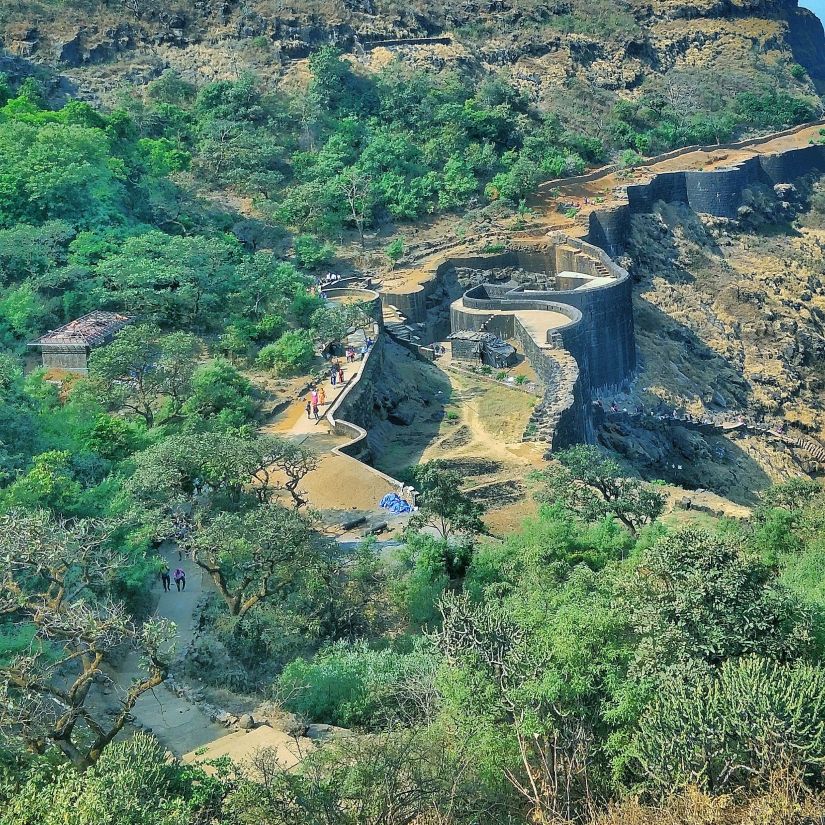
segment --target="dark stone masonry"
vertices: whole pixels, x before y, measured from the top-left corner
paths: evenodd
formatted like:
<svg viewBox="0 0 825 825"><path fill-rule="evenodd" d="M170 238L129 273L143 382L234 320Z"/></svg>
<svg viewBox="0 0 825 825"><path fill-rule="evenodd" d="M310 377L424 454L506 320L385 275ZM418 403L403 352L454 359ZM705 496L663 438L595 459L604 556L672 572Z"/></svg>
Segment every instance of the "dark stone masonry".
<svg viewBox="0 0 825 825"><path fill-rule="evenodd" d="M518 340L540 378L555 385L544 402L553 419L552 449L578 442L593 442L595 435L591 404L599 395L632 379L636 366L631 277L610 257L623 254L633 214L651 212L656 202L683 203L698 213L735 220L750 188L791 182L807 174L825 173L825 145L811 145L777 154L753 156L729 168L702 171L664 172L645 184L627 186L627 205L591 212L588 235L582 240L557 231L534 241L513 242L506 251L495 254L449 258L440 265L435 275L459 268L488 272L515 266L532 275L534 284L484 282L469 289L450 307L451 332L483 330L505 338ZM405 307L413 317L421 316L427 289L412 296L391 296L400 303L407 298L423 305ZM579 371L564 369L562 350L574 358ZM543 323L536 311L546 313L547 328Z"/></svg>

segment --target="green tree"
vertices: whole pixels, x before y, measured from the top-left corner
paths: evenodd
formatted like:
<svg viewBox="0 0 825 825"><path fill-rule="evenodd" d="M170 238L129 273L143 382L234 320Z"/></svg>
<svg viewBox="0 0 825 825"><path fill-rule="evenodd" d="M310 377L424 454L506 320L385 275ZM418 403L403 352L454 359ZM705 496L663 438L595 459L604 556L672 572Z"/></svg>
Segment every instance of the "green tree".
<svg viewBox="0 0 825 825"><path fill-rule="evenodd" d="M148 506L169 513L185 503L207 507L228 503L231 510L254 500L267 504L280 489L288 492L297 508L305 503L299 484L317 465L315 454L307 447L273 436L244 437L223 432L206 432L197 434L182 434L169 437L152 447L133 456L135 470L128 483L129 491Z"/></svg>
<svg viewBox="0 0 825 825"><path fill-rule="evenodd" d="M242 618L259 603L276 598L283 599L304 577L316 575L328 563L329 547L321 535L313 531L308 520L296 511L274 504L268 504L240 513L220 513L204 525L197 528L187 541L186 546L194 561L210 575L232 616Z"/></svg>
<svg viewBox="0 0 825 825"><path fill-rule="evenodd" d="M54 746L81 771L94 764L124 726L138 698L166 680L171 654L174 625L164 620L150 620L136 628L121 603L95 598L95 589L129 563L106 545L107 534L101 525L80 522L67 528L42 512L28 514L14 511L0 517L0 616L7 621L22 622L35 628L35 642L24 652L0 664L0 729L36 753L43 753L48 746ZM119 709L109 718L91 700L100 683L114 685L106 670L117 651L127 645L139 648L145 658L145 672L119 693Z"/></svg>
<svg viewBox="0 0 825 825"><path fill-rule="evenodd" d="M95 350L89 360L90 384L110 406L131 412L142 418L148 427L153 427L159 412L163 412L163 422L179 418L186 402L192 392L192 381L201 345L195 336L181 332L163 334L155 325L137 324L123 328L111 343Z"/></svg>
<svg viewBox="0 0 825 825"><path fill-rule="evenodd" d="M64 513L72 510L80 495L81 487L74 477L71 464L71 454L65 450L49 450L34 457L31 468L4 490L0 491L0 503L5 508L48 509L58 513Z"/></svg>
<svg viewBox="0 0 825 825"><path fill-rule="evenodd" d="M333 247L329 244L325 243L310 235L300 235L294 239L294 247L295 255L300 265L308 269L316 269L329 264L333 257L334 253Z"/></svg>
<svg viewBox="0 0 825 825"><path fill-rule="evenodd" d="M98 761L82 774L66 766L34 765L21 779L20 784L5 802L5 809L0 815L1 825L65 825L69 814L73 825L190 825L217 808L224 789L220 780L208 777L200 768L181 765L165 758L164 750L152 735L141 732L107 747Z"/></svg>
<svg viewBox="0 0 825 825"><path fill-rule="evenodd" d="M438 462L433 461L418 465L412 471L413 478L419 493L417 501L418 510L410 520L410 528L418 530L425 527L433 528L444 542L459 536L466 538L483 531L484 527L481 518L484 509L462 491L463 480L459 473L443 468Z"/></svg>
<svg viewBox="0 0 825 825"><path fill-rule="evenodd" d="M810 612L776 582L773 571L759 560L744 553L736 538L716 535L694 527L683 527L659 539L641 555L633 578L628 584L624 600L641 639L636 654L636 666L640 674L658 674L673 665L688 671L720 666L725 660L752 655L774 658L783 662L792 661L805 653L811 641Z"/></svg>
<svg viewBox="0 0 825 825"><path fill-rule="evenodd" d="M123 194L122 165L110 158L110 146L106 134L99 129L53 122L36 125L8 117L0 123L0 226L11 226L18 222L64 219L80 223L93 223L103 218L119 206Z"/></svg>
<svg viewBox="0 0 825 825"><path fill-rule="evenodd" d="M540 485L536 493L537 501L548 504L560 503L572 513L586 522L594 522L609 517L616 518L635 535L643 525L651 523L662 513L665 503L665 496L654 488L638 479L625 477L615 461L607 457L596 447L580 445L559 453L556 457L560 464L534 476Z"/></svg>
<svg viewBox="0 0 825 825"><path fill-rule="evenodd" d="M218 358L196 368L192 375L191 384L192 392L183 408L183 415L196 415L207 420L221 416L228 425L240 426L251 418L254 408L251 384L233 365L224 359Z"/></svg>
<svg viewBox="0 0 825 825"><path fill-rule="evenodd" d="M313 342L307 330L286 331L275 343L267 345L260 350L256 360L257 365L267 368L273 369L280 375L290 375L303 372L311 365L315 354Z"/></svg>
<svg viewBox="0 0 825 825"><path fill-rule="evenodd" d="M153 231L125 239L119 251L101 261L97 269L105 280L111 299L127 312L164 325L204 327L223 316L227 299L235 282L235 265L239 255L238 243L226 237L174 237L159 231Z"/></svg>

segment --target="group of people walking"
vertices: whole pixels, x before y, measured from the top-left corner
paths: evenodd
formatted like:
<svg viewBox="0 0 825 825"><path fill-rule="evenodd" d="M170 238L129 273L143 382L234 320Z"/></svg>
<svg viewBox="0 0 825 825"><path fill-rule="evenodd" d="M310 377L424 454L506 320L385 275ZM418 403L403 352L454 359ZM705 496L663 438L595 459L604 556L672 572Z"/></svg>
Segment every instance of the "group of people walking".
<svg viewBox="0 0 825 825"><path fill-rule="evenodd" d="M319 419L319 407L327 404L325 389L322 387L313 387L306 400L306 411L308 420L314 417L315 421Z"/></svg>
<svg viewBox="0 0 825 825"><path fill-rule="evenodd" d="M326 394L323 386L314 386L306 398L305 410L308 419L320 420L320 408L327 403ZM344 369L337 357L331 360L329 367L329 380L332 388L345 383L345 376ZM372 337L367 337L364 344L359 350L362 361L374 343ZM347 363L353 363L356 358L356 349L350 345L345 348L345 358Z"/></svg>

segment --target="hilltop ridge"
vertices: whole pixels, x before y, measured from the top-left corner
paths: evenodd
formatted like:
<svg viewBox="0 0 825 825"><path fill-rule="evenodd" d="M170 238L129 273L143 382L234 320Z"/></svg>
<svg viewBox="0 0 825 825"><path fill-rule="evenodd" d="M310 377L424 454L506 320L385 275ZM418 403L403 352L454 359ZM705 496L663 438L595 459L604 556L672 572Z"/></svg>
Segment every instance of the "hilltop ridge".
<svg viewBox="0 0 825 825"><path fill-rule="evenodd" d="M303 62L313 50L332 42L370 73L394 61L435 70L453 69L481 76L503 70L541 108L557 110L562 118L599 132L599 120L617 96L631 99L657 92L685 109L759 85L786 86L809 96L825 89L825 36L820 20L793 0L727 0L628 2L569 0L541 4L535 0L417 0L403 5L392 0L293 0L275 5L258 0L203 0L191 4L137 0L121 4L99 0L71 0L59 6L32 0L0 10L0 38L9 57L5 69L20 72L43 67L64 76L63 89L81 97L106 100L120 85L144 85L168 68L179 69L185 78L199 83L234 78L247 69L270 82L301 75Z"/></svg>

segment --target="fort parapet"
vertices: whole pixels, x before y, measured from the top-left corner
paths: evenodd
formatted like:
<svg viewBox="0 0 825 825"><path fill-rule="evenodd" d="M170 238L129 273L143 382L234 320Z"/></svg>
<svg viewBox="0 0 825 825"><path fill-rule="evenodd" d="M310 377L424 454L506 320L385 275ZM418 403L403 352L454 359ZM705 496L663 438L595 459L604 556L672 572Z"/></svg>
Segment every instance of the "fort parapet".
<svg viewBox="0 0 825 825"><path fill-rule="evenodd" d="M517 238L498 233L447 244L441 252L432 249L414 272L416 276L404 287L381 292L382 302L393 306L412 322L424 322L440 281L452 270L475 270L480 274L512 266L540 276L540 288L483 280L450 304L450 331L483 329L517 341L548 388L535 421L544 422L542 437L555 449L576 442L591 442L595 436L591 404L598 394L632 379L636 367L631 278L612 258L625 253L633 215L650 212L658 201L685 204L698 213L735 220L751 189L793 182L806 175L825 173L825 146L815 143L786 147L782 141L812 139L817 123L774 136L782 151L769 152L771 139L753 141L753 153L720 167L726 147L703 147L697 153L708 152L708 169L670 170L677 156L690 154L688 150L646 162L653 168L661 159L665 168L645 181L610 190L606 206L590 205L570 226L538 236L523 235ZM612 168L554 184L558 186L611 179L616 170ZM749 144L739 143L726 148L745 149ZM502 248L500 252L485 254L482 249Z"/></svg>

